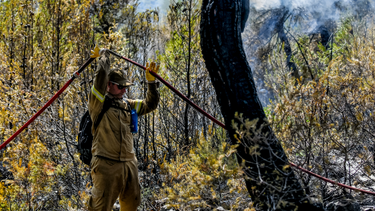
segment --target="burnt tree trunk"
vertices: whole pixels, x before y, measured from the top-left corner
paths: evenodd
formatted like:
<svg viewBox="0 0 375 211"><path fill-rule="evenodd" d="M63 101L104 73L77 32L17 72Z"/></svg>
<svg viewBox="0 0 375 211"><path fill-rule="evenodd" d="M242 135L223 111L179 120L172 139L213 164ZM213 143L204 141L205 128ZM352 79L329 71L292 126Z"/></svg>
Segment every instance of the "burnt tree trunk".
<svg viewBox="0 0 375 211"><path fill-rule="evenodd" d="M285 152L267 122L266 116L258 97L251 70L246 59L241 38L241 34L244 25L242 19L247 18L248 12L248 4L244 4L248 0L203 0L202 7L201 30L201 45L204 59L217 95L217 99L220 105L223 116L228 129L229 135L233 144L239 144L237 151L238 162L242 165L246 176L245 180L248 191L256 207L260 210L301 210L305 208L316 208L313 210L321 210L318 206L312 205L289 165ZM254 130L250 128L251 123L245 124L246 120L252 121L257 120L253 125Z"/></svg>

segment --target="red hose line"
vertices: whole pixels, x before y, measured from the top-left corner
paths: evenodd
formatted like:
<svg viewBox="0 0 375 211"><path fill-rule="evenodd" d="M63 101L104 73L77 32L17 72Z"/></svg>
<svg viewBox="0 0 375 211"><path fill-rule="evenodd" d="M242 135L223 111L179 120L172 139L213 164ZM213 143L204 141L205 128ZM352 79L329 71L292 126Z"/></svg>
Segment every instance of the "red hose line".
<svg viewBox="0 0 375 211"><path fill-rule="evenodd" d="M375 193L373 192L360 189L350 186L340 183L337 182L324 177L307 170L303 168L298 166L295 164L291 162L289 162L291 166L298 169L315 177L326 182L332 183L332 184L336 185L349 189L356 191L357 191L368 194L373 195L375 196Z"/></svg>
<svg viewBox="0 0 375 211"><path fill-rule="evenodd" d="M72 77L71 79L67 81L63 87L43 106L40 110L36 113L20 128L9 138L3 143L0 146L0 150L1 150L18 135L34 121L45 109L51 105L54 101L72 82L83 70L86 67L93 61L95 60L95 58L91 58L86 61Z"/></svg>
<svg viewBox="0 0 375 211"><path fill-rule="evenodd" d="M188 99L188 98L181 93L157 74L151 71L150 72L151 74L157 78L169 88L179 96L182 98L197 110L216 123L220 126L225 129L227 129L224 124L214 118ZM353 187L340 183L334 181L316 174L303 168L296 165L291 162L289 162L291 166L311 175L318 178L322 180L342 187L356 191L360 191L360 192L372 195L375 195L375 193L373 192L360 189ZM147 68L143 66L138 63L133 61L114 52L110 50L108 50L110 53L133 64L145 70Z"/></svg>
<svg viewBox="0 0 375 211"><path fill-rule="evenodd" d="M27 128L29 124L33 122L51 103L70 85L73 80L74 79L70 79L52 98L35 114L20 128L6 141L2 144L0 146L0 150L2 149L11 141L20 133L26 128Z"/></svg>
<svg viewBox="0 0 375 211"><path fill-rule="evenodd" d="M177 90L171 85L161 77L157 74L155 72L149 71L149 72L161 82L167 86L167 87L184 100L190 105L198 111L214 122L220 126L225 129L227 129L225 125L221 122L206 112L198 106L195 104L189 99L187 97ZM145 70L146 70L146 67L143 66L138 63L135 62L112 51L110 50L108 50L110 53L133 64Z"/></svg>
<svg viewBox="0 0 375 211"><path fill-rule="evenodd" d="M60 95L72 82L91 62L95 60L95 58L91 58L86 61L72 77L72 78L65 83L65 84L50 100L35 114L20 128L9 138L2 144L0 146L0 150L1 150L20 133L26 128L48 107L53 103L56 98L60 96ZM149 71L153 76L157 78L164 84L198 111L203 114L217 124L226 130L226 126L222 123L207 113L191 101L185 96L177 90L157 74L151 71ZM360 189L340 183L334 181L316 174L303 168L298 166L291 162L289 162L291 166L311 175L326 182L328 182L352 190L357 191L375 196L375 193L373 192ZM114 52L109 50L110 53L135 65L145 70L147 68L143 66Z"/></svg>

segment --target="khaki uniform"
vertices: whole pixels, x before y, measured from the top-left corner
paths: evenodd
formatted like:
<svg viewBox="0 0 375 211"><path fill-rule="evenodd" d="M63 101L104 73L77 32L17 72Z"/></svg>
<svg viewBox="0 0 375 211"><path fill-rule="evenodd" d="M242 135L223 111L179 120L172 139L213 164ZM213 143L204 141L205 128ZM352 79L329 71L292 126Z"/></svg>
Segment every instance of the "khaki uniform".
<svg viewBox="0 0 375 211"><path fill-rule="evenodd" d="M121 211L136 210L141 201L138 174L137 163L133 146L133 136L130 130L130 121L131 119L130 112L111 107L104 114L100 123L96 129L92 128L93 139L92 152L93 158L91 162L91 174L93 181L92 195L90 198L88 205L89 210L111 210L118 196L120 196L120 201ZM98 67L89 98L89 112L93 122L95 122L103 107L106 94L107 84L109 80L108 76L110 65L109 54L106 53L99 58ZM146 99L142 100L135 100L127 99L132 109L136 109L138 115L140 116L155 110L159 101L159 95L156 83L149 83ZM112 104L128 110L127 104L120 99L113 99ZM111 97L108 93L106 97Z"/></svg>

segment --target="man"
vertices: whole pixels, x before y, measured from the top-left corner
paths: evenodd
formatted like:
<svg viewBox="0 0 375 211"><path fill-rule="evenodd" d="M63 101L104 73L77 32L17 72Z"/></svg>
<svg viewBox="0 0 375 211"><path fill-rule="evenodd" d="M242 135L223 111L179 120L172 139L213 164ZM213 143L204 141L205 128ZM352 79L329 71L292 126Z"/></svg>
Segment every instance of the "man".
<svg viewBox="0 0 375 211"><path fill-rule="evenodd" d="M146 99L142 100L133 100L129 99L123 100L123 96L126 91L126 87L133 85L125 77L121 70L110 70L109 52L104 49L100 51L100 56L97 70L95 74L94 83L89 98L89 112L94 124L104 106L110 105L109 109L105 112L97 128L92 127L93 137L91 168L91 174L93 182L92 194L89 200L88 205L89 210L110 211L119 196L121 211L135 211L140 204L141 200L138 176L137 162L133 147L133 137L130 128L131 117L128 104L132 109L136 109L137 115L144 115L156 109L159 101L159 95L155 78L147 71L151 70L157 73L159 66L155 68L155 63L151 63L147 70L146 75L148 82L148 89Z"/></svg>

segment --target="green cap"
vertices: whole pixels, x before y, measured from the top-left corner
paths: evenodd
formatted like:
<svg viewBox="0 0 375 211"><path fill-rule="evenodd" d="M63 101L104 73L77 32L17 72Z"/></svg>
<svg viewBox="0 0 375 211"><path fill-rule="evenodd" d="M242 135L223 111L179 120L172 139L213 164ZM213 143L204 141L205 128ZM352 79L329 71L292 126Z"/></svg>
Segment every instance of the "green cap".
<svg viewBox="0 0 375 211"><path fill-rule="evenodd" d="M109 81L112 81L119 84L120 85L125 86L129 86L134 85L134 84L127 80L123 71L118 69L115 69L110 72L108 76L109 76Z"/></svg>

